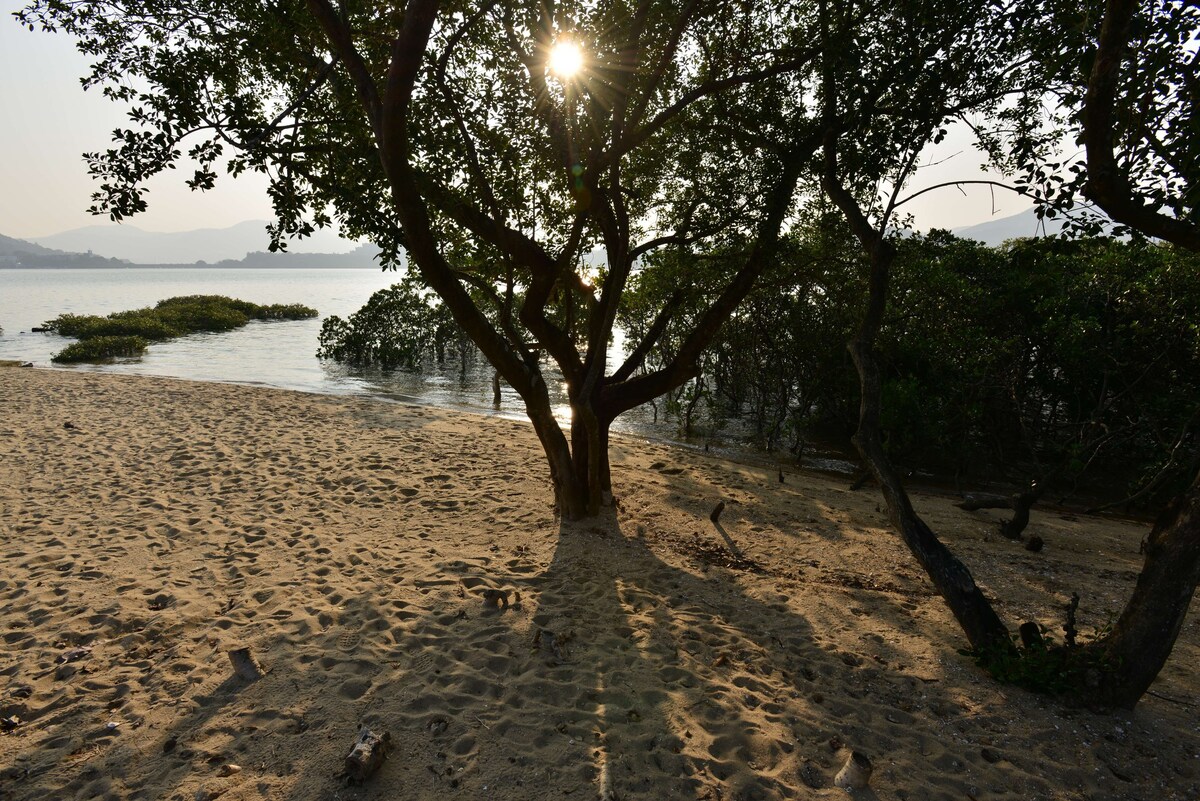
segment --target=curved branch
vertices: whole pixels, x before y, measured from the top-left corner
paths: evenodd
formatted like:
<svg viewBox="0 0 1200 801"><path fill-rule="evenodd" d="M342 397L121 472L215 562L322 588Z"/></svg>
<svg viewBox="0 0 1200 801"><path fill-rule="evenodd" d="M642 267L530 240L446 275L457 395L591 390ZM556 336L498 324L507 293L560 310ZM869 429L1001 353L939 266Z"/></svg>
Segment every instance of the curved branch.
<svg viewBox="0 0 1200 801"><path fill-rule="evenodd" d="M974 185L988 185L1012 191L1018 194L1024 194L1018 187L992 180L980 179L976 180L962 180L945 182L927 187L895 202L891 208L898 208L912 200L926 193L951 186Z"/></svg>
<svg viewBox="0 0 1200 801"><path fill-rule="evenodd" d="M1089 77L1082 116L1083 138L1087 155L1088 171L1085 193L1114 220L1141 232L1200 253L1200 227L1179 219L1162 215L1139 198L1127 175L1118 165L1113 146L1116 97L1121 68L1131 34L1132 20L1138 6L1137 0L1106 0L1104 17L1093 65Z"/></svg>

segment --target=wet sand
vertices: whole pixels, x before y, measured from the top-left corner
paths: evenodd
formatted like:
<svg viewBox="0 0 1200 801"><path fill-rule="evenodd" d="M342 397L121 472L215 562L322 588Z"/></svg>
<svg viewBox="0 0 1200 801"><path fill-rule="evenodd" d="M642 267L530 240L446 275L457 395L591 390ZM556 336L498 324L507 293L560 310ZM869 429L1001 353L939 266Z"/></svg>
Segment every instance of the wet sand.
<svg viewBox="0 0 1200 801"><path fill-rule="evenodd" d="M0 366L0 719L0 798L153 799L843 799L832 779L854 748L875 762L868 799L1180 799L1200 798L1200 625L1194 612L1153 692L1132 714L1098 715L995 683L956 651L965 645L950 615L887 525L875 490L847 491L846 480L749 466L651 443L614 437L612 453L617 509L596 522L559 525L539 444L527 424L436 409L237 386ZM1145 525L1107 518L1036 510L1029 533L1044 537L1046 549L1037 555L995 535L996 512L962 512L949 496L916 493L916 507L972 570L1011 626L1033 618L1058 633L1071 591L1081 593L1080 626L1086 636L1121 608L1134 583ZM362 725L391 734L393 750L379 772L359 787L339 778L345 756ZM268 672L255 682L235 676L227 652L248 646ZM508 591L508 608L486 605L484 589ZM718 499L728 504L717 528L707 518Z"/></svg>

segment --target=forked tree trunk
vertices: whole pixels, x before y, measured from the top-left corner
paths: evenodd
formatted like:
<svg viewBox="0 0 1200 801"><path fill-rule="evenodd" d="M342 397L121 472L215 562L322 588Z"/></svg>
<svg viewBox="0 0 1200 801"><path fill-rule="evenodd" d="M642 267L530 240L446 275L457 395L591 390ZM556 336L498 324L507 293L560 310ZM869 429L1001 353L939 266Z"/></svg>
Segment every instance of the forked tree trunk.
<svg viewBox="0 0 1200 801"><path fill-rule="evenodd" d="M1200 578L1200 478L1199 474L1188 491L1176 499L1163 513L1145 541L1145 561L1133 594L1111 632L1087 650L1088 657L1095 657L1096 665L1088 674L1082 692L1088 698L1107 706L1131 709L1147 690L1160 671L1174 646Z"/></svg>
<svg viewBox="0 0 1200 801"><path fill-rule="evenodd" d="M536 394L525 399L527 412L541 443L549 464L556 505L563 519L578 520L598 515L602 507L611 502L611 477L608 452L609 430L613 418L597 412L594 406L576 399L572 400L572 419L569 442L555 417L548 397Z"/></svg>

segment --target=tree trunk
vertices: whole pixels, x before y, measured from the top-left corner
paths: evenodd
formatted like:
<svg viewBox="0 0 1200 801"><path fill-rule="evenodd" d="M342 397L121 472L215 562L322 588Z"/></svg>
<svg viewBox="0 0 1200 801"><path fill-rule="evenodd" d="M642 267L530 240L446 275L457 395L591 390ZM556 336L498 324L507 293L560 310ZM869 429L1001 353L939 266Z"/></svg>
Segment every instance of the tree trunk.
<svg viewBox="0 0 1200 801"><path fill-rule="evenodd" d="M890 270L896 250L871 224L852 195L839 181L835 137L831 130L825 144L826 171L821 185L843 213L869 259L868 298L857 334L847 346L860 378L860 405L858 430L851 440L883 493L891 522L956 617L974 650L984 656L997 651L1009 652L1014 649L1007 629L975 582L966 566L952 554L914 510L900 479L886 455L882 442L880 421L882 380L874 349L886 310L890 281Z"/></svg>
<svg viewBox="0 0 1200 801"><path fill-rule="evenodd" d="M571 434L573 471L585 508L585 516L597 516L602 506L611 502L611 478L609 466L608 443L609 428L612 420L598 413L593 403L585 399L573 399L571 404L572 412Z"/></svg>
<svg viewBox="0 0 1200 801"><path fill-rule="evenodd" d="M1110 634L1089 648L1089 656L1097 657L1098 668L1088 676L1087 686L1079 689L1089 700L1120 708L1132 708L1146 691L1160 671L1173 648L1200 578L1200 478L1199 474L1188 491L1173 501L1160 517L1145 542L1145 562L1133 594Z"/></svg>
<svg viewBox="0 0 1200 801"><path fill-rule="evenodd" d="M1031 485L1029 490L1012 496L1011 507L1014 511L1014 515L1010 520L1001 522L999 528L1002 535L1008 539L1020 540L1029 522L1032 508L1044 494L1046 486L1046 481L1034 481Z"/></svg>
<svg viewBox="0 0 1200 801"><path fill-rule="evenodd" d="M878 368L873 352L860 338L850 343L849 349L859 373L861 387L860 424L852 441L882 491L887 505L889 520L920 564L957 619L973 648L982 654L999 650L1008 651L1013 648L1008 631L964 564L955 557L916 513L899 478L884 451L879 433L880 383Z"/></svg>

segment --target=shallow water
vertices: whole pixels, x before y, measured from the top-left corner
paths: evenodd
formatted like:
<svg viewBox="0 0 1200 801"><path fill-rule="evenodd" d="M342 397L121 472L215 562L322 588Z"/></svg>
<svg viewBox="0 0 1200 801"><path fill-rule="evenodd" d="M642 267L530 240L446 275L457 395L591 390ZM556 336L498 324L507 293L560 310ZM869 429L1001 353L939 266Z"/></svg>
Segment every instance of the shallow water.
<svg viewBox="0 0 1200 801"><path fill-rule="evenodd" d="M492 371L482 358L462 372L457 364L420 373L353 368L315 358L322 320L331 315L346 317L365 305L372 293L396 283L399 274L372 269L132 268L92 269L0 269L0 358L33 363L40 367L52 367L50 358L73 340L30 330L63 313L106 315L114 312L150 306L168 297L195 294L220 294L261 304L301 303L318 309L319 318L300 321L254 322L233 332L193 335L152 345L142 358L110 364L55 368L174 377L183 379L256 385L334 395L361 395L448 407L525 419L523 403L512 389L503 385L500 409L492 407ZM703 448L705 441L684 441L673 421L656 421L649 406L624 414L612 427L622 433ZM738 438L735 429L710 445L723 453L751 457L757 454ZM814 452L804 463L818 469L846 471L849 465L836 454ZM547 374L558 416L565 422L570 416L561 384ZM621 359L620 341L615 343L611 359Z"/></svg>

